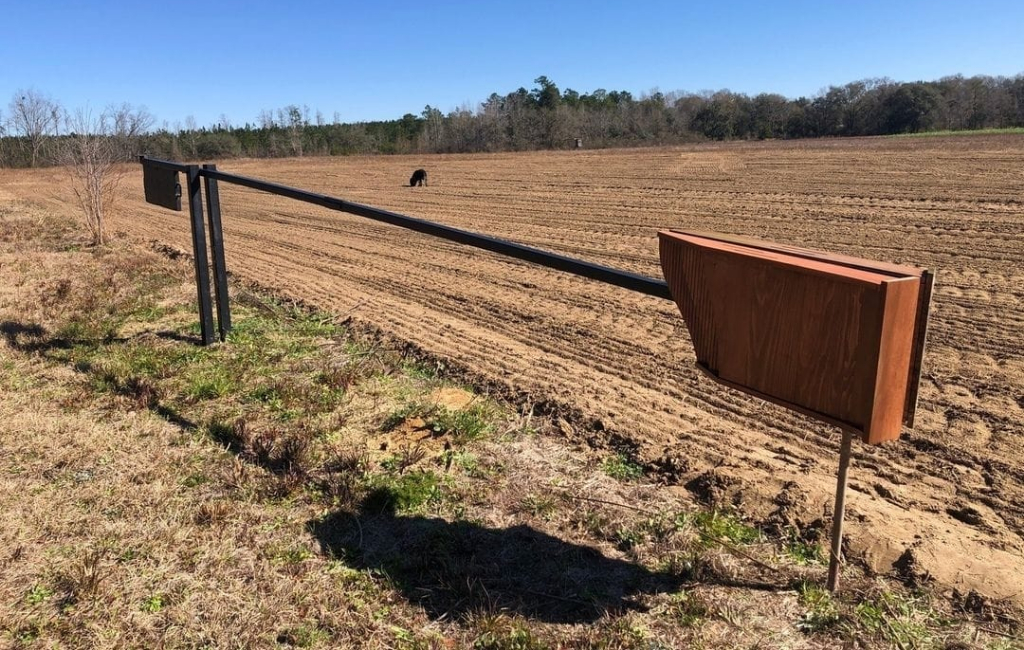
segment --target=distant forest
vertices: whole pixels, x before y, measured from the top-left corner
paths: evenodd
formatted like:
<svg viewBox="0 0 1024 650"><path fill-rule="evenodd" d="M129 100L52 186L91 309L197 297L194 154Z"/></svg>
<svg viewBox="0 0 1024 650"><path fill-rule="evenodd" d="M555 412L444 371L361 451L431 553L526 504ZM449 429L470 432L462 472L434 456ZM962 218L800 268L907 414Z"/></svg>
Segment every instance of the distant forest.
<svg viewBox="0 0 1024 650"><path fill-rule="evenodd" d="M737 140L837 137L1024 127L1024 74L1013 77L953 76L927 82L897 82L887 79L862 80L830 88L811 98L790 99L778 94L747 95L726 90L698 93L649 93L635 98L630 92L599 89L586 93L561 88L545 76L537 78L532 89L521 88L503 95L494 92L476 108L464 107L445 113L429 104L417 115L410 113L393 120L341 124L298 104L261 112L255 122L233 127L225 117L216 125L200 127L190 117L184 126L153 128L153 118L142 108L112 107L98 120L70 119L60 104L34 91L18 92L0 118L0 166L19 167L54 164L60 139L71 137L82 124L118 141L126 159L140 152L169 159L204 160L237 157L277 157L318 155L492 152L574 148L578 143L585 148L665 145L706 140Z"/></svg>

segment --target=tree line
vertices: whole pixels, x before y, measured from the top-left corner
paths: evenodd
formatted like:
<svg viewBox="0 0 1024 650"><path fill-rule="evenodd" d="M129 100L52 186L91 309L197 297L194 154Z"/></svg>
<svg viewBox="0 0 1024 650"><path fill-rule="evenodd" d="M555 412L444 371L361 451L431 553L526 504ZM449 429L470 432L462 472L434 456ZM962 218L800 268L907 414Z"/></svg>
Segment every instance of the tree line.
<svg viewBox="0 0 1024 650"><path fill-rule="evenodd" d="M538 77L530 91L523 87L503 95L494 92L476 107L464 106L446 113L428 104L419 115L409 113L396 120L342 123L298 104L261 112L255 122L233 127L225 116L216 125L200 127L189 117L183 126L153 128L154 118L143 108L122 105L108 108L93 126L103 127L100 135L117 140L119 153L127 160L142 152L165 158L194 160L239 157L420 153L461 153L573 148L579 143L588 148L659 145L708 140L836 137L1024 127L1024 77L956 76L925 82L898 82L888 79L869 79L827 88L815 96L792 99L773 93L750 95L723 90L698 93L651 93L635 98L630 92L599 89L586 93L561 88L545 76ZM58 163L59 141L79 135L61 104L35 91L22 91L11 100L6 116L0 112L0 166L24 167Z"/></svg>

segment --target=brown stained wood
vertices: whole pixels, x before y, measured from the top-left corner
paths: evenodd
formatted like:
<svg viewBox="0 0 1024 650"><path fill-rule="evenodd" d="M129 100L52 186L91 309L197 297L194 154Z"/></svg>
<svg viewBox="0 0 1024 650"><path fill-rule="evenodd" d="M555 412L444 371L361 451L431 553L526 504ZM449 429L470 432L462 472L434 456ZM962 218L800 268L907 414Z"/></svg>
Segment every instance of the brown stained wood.
<svg viewBox="0 0 1024 650"><path fill-rule="evenodd" d="M731 243L752 248L783 253L797 257L820 260L853 268L859 268L892 275L899 277L920 275L923 270L917 267L895 264L805 248L741 236L703 231L687 231L687 234L723 242Z"/></svg>
<svg viewBox="0 0 1024 650"><path fill-rule="evenodd" d="M908 392L904 410L903 422L906 427L913 428L919 393L919 384L923 366L923 357L929 322L929 316L933 286L934 274L926 269L921 276L921 285L919 293L911 364L908 380Z"/></svg>
<svg viewBox="0 0 1024 650"><path fill-rule="evenodd" d="M912 352L919 294L921 287L920 277L909 277L893 280L882 285L885 291L874 393L871 421L867 430L874 433L871 442L880 442L898 438L908 396L908 387L913 357Z"/></svg>
<svg viewBox="0 0 1024 650"><path fill-rule="evenodd" d="M922 270L733 237L663 231L659 233L663 271L693 339L699 367L723 383L860 433L866 442L876 443L897 438L907 413L912 422L911 384L917 385L913 365L916 352Z"/></svg>

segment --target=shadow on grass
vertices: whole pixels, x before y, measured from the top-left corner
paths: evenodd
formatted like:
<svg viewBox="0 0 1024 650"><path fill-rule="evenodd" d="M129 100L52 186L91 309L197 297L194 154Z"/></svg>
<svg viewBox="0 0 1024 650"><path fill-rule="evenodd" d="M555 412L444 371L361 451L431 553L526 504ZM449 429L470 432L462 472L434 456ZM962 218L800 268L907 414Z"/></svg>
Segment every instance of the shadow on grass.
<svg viewBox="0 0 1024 650"><path fill-rule="evenodd" d="M51 337L47 329L41 325L34 323L26 324L14 321L2 321L0 325L0 334L11 348L28 353L45 353L51 350L60 349L68 349L78 344L93 343L126 343L132 339L150 335L154 335L162 339L186 343L202 347L203 343L201 336L164 330L153 332L148 331L140 332L131 338L117 337L110 337L94 340Z"/></svg>
<svg viewBox="0 0 1024 650"><path fill-rule="evenodd" d="M39 353L44 355L55 350L66 350L82 344L97 344L124 343L129 342L130 338L109 336L101 338L90 339L82 338L68 338L60 336L50 336L46 328L38 324L24 324L13 321L2 321L0 325L0 334L11 348L28 354Z"/></svg>
<svg viewBox="0 0 1024 650"><path fill-rule="evenodd" d="M50 338L46 329L38 324L24 324L12 321L2 321L0 325L0 334L11 348L27 353L40 353L44 355L54 350L65 350L82 343L96 343L96 341L72 340L57 337ZM119 395L131 398L169 422L184 430L193 431L198 428L197 423L184 417L175 409L161 403L149 384L134 377L123 383L110 378L112 392ZM79 361L73 365L74 369L84 374L95 374L96 370L92 363L85 361ZM127 343L129 338L104 339L103 343ZM191 343L202 343L198 338L182 336L176 339ZM148 333L139 333L135 338L144 336ZM160 336L164 333L156 333Z"/></svg>
<svg viewBox="0 0 1024 650"><path fill-rule="evenodd" d="M200 347L204 347L204 344L201 335L193 334L185 334L168 330L163 330L153 333L158 337L165 340L170 340L195 345Z"/></svg>
<svg viewBox="0 0 1024 650"><path fill-rule="evenodd" d="M469 613L504 611L551 623L591 623L607 612L642 608L634 597L641 594L677 591L683 578L666 573L657 573L626 561L606 557L593 548L566 542L524 525L496 530L465 521L452 522L419 516L400 516L388 511L369 513L364 506L362 514L334 513L307 523L323 549L358 569L381 570L406 598L423 606L431 618L460 618Z"/></svg>
<svg viewBox="0 0 1024 650"><path fill-rule="evenodd" d="M184 417L175 408L157 403L150 405L150 410L166 421L180 428L181 430L190 432L198 430L198 424L194 421Z"/></svg>
<svg viewBox="0 0 1024 650"><path fill-rule="evenodd" d="M63 341L59 346L56 341L46 339L47 331L43 326L35 323L25 324L13 321L2 321L0 325L0 333L10 348L23 352L32 353L46 350L56 347L68 347Z"/></svg>

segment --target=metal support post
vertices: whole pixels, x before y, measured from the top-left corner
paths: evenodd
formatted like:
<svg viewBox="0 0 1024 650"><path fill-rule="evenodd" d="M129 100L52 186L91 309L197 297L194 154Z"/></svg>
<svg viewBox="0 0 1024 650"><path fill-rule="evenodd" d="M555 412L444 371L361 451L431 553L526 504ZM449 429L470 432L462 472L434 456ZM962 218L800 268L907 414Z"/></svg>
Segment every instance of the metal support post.
<svg viewBox="0 0 1024 650"><path fill-rule="evenodd" d="M214 276L214 284L217 307L217 315L220 340L224 341L231 328L231 321L221 218L218 184L216 178L204 175L205 188ZM216 165L206 164L202 169L216 171Z"/></svg>
<svg viewBox="0 0 1024 650"><path fill-rule="evenodd" d="M848 471L850 463L853 434L847 431L843 431L840 455L831 539L830 563L827 584L828 590L833 593L837 590L842 562L842 544Z"/></svg>
<svg viewBox="0 0 1024 650"><path fill-rule="evenodd" d="M209 268L203 213L200 178L198 165L187 165L187 175L194 260L195 266L202 344L208 345L214 342L213 317L210 290Z"/></svg>

